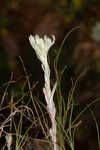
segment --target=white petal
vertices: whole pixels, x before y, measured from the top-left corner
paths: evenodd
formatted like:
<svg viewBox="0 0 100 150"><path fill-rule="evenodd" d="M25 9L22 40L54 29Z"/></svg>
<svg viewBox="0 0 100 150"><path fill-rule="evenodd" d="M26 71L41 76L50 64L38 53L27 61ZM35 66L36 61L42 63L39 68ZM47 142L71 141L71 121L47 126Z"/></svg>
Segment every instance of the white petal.
<svg viewBox="0 0 100 150"><path fill-rule="evenodd" d="M52 40L45 35L44 38L40 38L37 34L33 37L32 35L29 36L29 40L36 53L37 57L39 58L42 63L46 61L44 60L47 59L47 55L50 48L55 42L55 37L56 36L52 35L53 40Z"/></svg>

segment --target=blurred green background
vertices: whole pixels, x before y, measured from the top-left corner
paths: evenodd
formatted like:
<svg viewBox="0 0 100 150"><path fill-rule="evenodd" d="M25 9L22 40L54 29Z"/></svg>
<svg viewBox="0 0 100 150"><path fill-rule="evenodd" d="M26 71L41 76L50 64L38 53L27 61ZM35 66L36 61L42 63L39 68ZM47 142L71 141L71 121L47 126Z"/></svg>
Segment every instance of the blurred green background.
<svg viewBox="0 0 100 150"><path fill-rule="evenodd" d="M27 71L31 78L32 83L35 81L41 81L43 78L43 74L41 68L40 63L37 59L35 53L30 44L28 38L31 33L33 35L38 34L41 36L46 35L50 36L54 34L56 38L56 42L53 48L51 49L49 58L51 69L54 73L54 63L53 63L59 48L66 34L74 27L78 26L81 27L77 30L73 31L64 44L61 53L58 65L59 66L58 71L60 71L66 64L68 69L64 72L63 83L63 91L70 90L71 86L71 79L75 80L79 75L79 74L85 70L87 70L86 74L80 81L76 90L75 97L75 101L80 105L86 105L94 99L100 96L100 0L1 0L0 3L0 88L0 92L4 84L10 80L11 74L13 71L13 81L20 81L20 88L22 88L22 84L24 79L24 73L22 65L20 61L19 56L21 56L25 65ZM89 114L83 120L84 124L82 124L76 137L77 149L86 149L92 150L96 149L97 142L96 139L95 125L92 119L88 120ZM97 118L100 118L100 103L95 106L95 110ZM55 78L53 72L51 76L54 81ZM40 89L41 91L41 83L36 92ZM79 107L76 109L80 109Z"/></svg>

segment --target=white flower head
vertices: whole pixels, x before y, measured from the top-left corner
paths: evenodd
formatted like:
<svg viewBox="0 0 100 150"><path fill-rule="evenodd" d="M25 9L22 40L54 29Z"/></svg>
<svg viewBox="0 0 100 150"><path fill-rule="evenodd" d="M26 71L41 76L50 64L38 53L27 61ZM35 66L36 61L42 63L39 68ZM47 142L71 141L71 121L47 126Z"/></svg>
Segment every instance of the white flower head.
<svg viewBox="0 0 100 150"><path fill-rule="evenodd" d="M52 35L53 40L52 40L45 35L44 38L41 38L37 35L34 36L34 38L31 34L29 37L29 40L36 53L37 56L42 63L46 61L47 59L48 52L50 48L55 42L55 37L56 36Z"/></svg>
<svg viewBox="0 0 100 150"><path fill-rule="evenodd" d="M100 21L96 22L97 23L93 26L92 30L92 34L91 35L93 39L94 40L98 42L100 42Z"/></svg>
<svg viewBox="0 0 100 150"><path fill-rule="evenodd" d="M8 134L4 137L6 138L7 146L10 147L12 143L12 134Z"/></svg>

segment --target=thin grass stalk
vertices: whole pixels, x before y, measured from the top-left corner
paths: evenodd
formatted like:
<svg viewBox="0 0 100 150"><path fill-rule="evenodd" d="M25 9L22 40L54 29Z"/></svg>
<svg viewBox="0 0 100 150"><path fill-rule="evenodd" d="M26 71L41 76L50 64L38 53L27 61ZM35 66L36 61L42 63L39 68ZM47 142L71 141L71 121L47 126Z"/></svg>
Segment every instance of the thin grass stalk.
<svg viewBox="0 0 100 150"><path fill-rule="evenodd" d="M31 85L29 80L29 76L28 75L23 61L21 57L19 56L20 59L23 66L24 71L26 75L26 79L28 84L30 95L32 102L36 112L39 122L45 136L46 136L46 133L41 121L41 119L39 115L38 111L35 104L33 96L31 89Z"/></svg>
<svg viewBox="0 0 100 150"><path fill-rule="evenodd" d="M97 121L96 117L93 111L91 110L90 110L94 120L96 126L97 134L98 142L98 146L99 150L100 150L100 136L99 125Z"/></svg>

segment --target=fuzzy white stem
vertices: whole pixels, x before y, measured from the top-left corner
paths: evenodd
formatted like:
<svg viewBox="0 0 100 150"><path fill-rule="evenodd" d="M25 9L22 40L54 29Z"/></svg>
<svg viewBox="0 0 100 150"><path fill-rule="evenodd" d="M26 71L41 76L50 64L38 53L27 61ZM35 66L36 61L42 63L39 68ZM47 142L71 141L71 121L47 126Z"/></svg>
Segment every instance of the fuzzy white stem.
<svg viewBox="0 0 100 150"><path fill-rule="evenodd" d="M50 69L48 63L48 61L44 66L42 63L42 67L44 72L45 85L43 89L43 90L45 97L46 101L49 114L51 120L52 126L50 129L50 133L51 139L54 144L54 150L58 150L57 143L57 138L56 136L57 132L56 134L57 130L55 116L56 118L56 110L55 105L53 100L53 96L56 88L56 84L55 84L53 89L51 92L50 81Z"/></svg>

